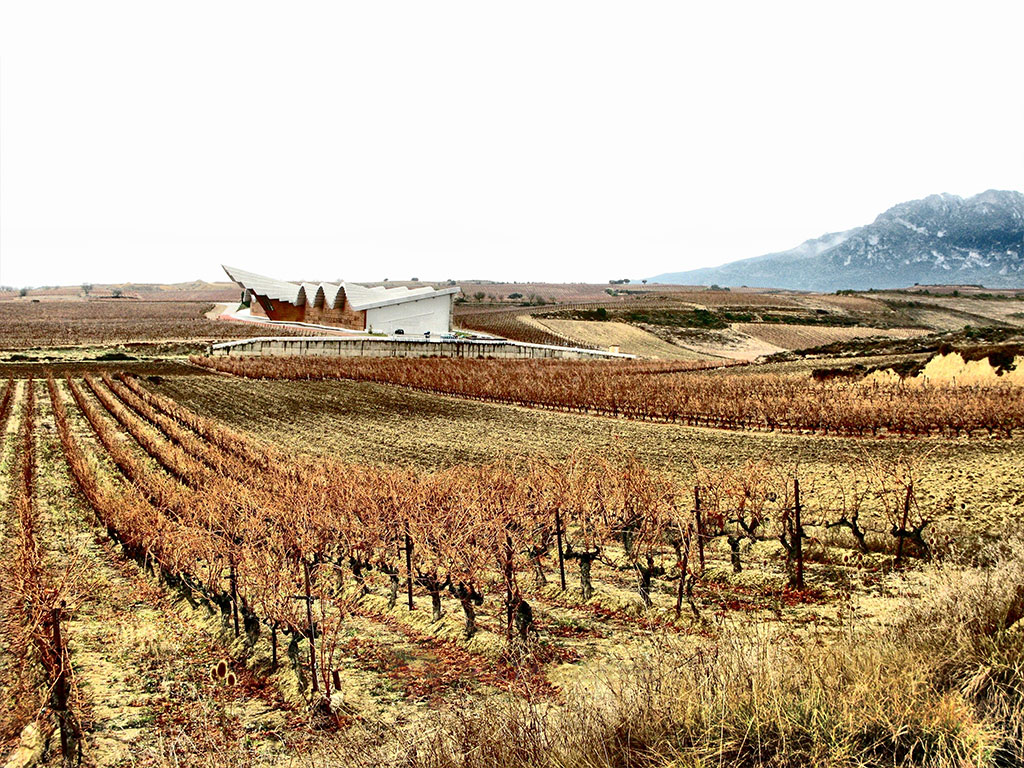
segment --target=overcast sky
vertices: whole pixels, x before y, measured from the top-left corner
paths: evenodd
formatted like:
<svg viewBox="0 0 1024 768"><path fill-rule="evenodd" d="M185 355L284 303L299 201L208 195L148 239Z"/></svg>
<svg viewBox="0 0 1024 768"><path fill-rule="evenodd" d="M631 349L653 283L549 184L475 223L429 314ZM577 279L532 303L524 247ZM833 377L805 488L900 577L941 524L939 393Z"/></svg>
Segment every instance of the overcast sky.
<svg viewBox="0 0 1024 768"><path fill-rule="evenodd" d="M810 237L863 224L894 203L943 191L966 196L991 188L1024 190L1024 2L933 2L527 2L193 3L0 2L0 285L223 280L222 262L288 279L470 279L601 282L711 265L795 246Z"/></svg>

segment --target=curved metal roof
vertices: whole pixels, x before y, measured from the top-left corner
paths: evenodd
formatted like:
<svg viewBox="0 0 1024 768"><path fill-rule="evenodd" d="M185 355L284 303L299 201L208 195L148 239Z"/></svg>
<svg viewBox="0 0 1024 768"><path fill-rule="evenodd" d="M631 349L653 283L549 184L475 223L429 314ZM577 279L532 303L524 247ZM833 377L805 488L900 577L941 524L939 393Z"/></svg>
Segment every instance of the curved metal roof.
<svg viewBox="0 0 1024 768"><path fill-rule="evenodd" d="M314 306L318 305L316 301L320 298L319 294L322 288L319 284L311 283L301 283L301 287L305 301Z"/></svg>
<svg viewBox="0 0 1024 768"><path fill-rule="evenodd" d="M298 306L309 302L314 306L324 306L333 310L347 298L354 310L362 310L439 296L456 294L461 290L459 286L449 286L438 290L428 286L412 289L402 286L392 288L381 286L369 287L352 283L293 283L270 278L233 267L221 265L229 278L243 288L261 296L288 302Z"/></svg>
<svg viewBox="0 0 1024 768"><path fill-rule="evenodd" d="M336 309L340 297L343 304L346 292L342 284L325 283L320 286L324 292L325 306L331 309Z"/></svg>
<svg viewBox="0 0 1024 768"><path fill-rule="evenodd" d="M298 306L305 302L305 293L301 285L278 280L235 268L222 265L222 267L230 279L235 282L244 289L247 289L256 294L269 298L288 302Z"/></svg>

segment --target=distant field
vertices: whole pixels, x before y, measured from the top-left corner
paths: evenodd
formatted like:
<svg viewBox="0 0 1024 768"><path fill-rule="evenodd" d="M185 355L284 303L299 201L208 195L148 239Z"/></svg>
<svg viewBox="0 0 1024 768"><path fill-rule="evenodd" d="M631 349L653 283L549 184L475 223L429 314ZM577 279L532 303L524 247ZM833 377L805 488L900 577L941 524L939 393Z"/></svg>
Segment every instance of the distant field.
<svg viewBox="0 0 1024 768"><path fill-rule="evenodd" d="M852 312L874 314L883 314L889 311L887 307L881 300L864 296L825 294L797 294L792 296L794 302L803 307L827 309L840 309Z"/></svg>
<svg viewBox="0 0 1024 768"><path fill-rule="evenodd" d="M135 284L129 283L88 285L88 292L81 286L66 286L44 287L25 289L25 298L29 300L68 299L79 299L83 300L120 297L162 301L226 301L237 300L240 294L238 287L230 282L215 282L193 281L193 282L173 284ZM0 291L0 301L18 299L21 291Z"/></svg>
<svg viewBox="0 0 1024 768"><path fill-rule="evenodd" d="M671 344L644 330L625 323L547 319L549 318L534 321L558 334L596 347L605 348L618 345L620 352L645 357L688 360L703 359L708 357L682 347Z"/></svg>
<svg viewBox="0 0 1024 768"><path fill-rule="evenodd" d="M1024 300L988 300L964 297L934 297L924 296L913 299L925 305L972 315L996 322L1003 322L1013 325L1024 326Z"/></svg>
<svg viewBox="0 0 1024 768"><path fill-rule="evenodd" d="M910 338L927 334L924 329L884 329L863 327L813 326L778 324L752 323L736 323L732 328L754 338L782 349L797 350L825 345L835 342L870 337Z"/></svg>
<svg viewBox="0 0 1024 768"><path fill-rule="evenodd" d="M459 280L458 282L466 296L472 298L477 293L483 293L486 302L497 300L509 302L524 301L540 298L549 303L555 302L564 303L602 301L613 298L607 291L619 292L622 297L639 297L658 294L673 294L700 291L692 286L657 284L631 283L618 285L578 283L499 283ZM475 304L466 304L467 308Z"/></svg>
<svg viewBox="0 0 1024 768"><path fill-rule="evenodd" d="M690 482L693 458L712 466L735 466L747 459L763 458L800 464L802 473L822 476L855 456L897 456L909 451L922 457L926 510L947 524L975 519L994 529L1019 516L1019 505L1024 504L1017 468L1024 462L1024 439L989 441L954 441L942 439L873 440L704 429L543 411L498 404L474 402L375 384L344 381L252 381L216 376L167 377L153 388L202 413L302 453L370 463L431 469L462 463L479 464L506 456L533 453L565 458L575 447L603 451L616 448L635 451L646 464Z"/></svg>
<svg viewBox="0 0 1024 768"><path fill-rule="evenodd" d="M673 333L673 329L660 328L659 331L677 340L678 345L688 349L698 356L710 358L722 358L739 361L753 361L760 357L771 355L783 351L780 347L731 328L721 330L705 331L697 335L685 332L681 334Z"/></svg>
<svg viewBox="0 0 1024 768"><path fill-rule="evenodd" d="M740 291L685 291L674 293L667 298L670 303L683 302L698 306L717 307L756 307L760 308L777 307L799 307L799 300L795 295L782 293L744 292Z"/></svg>
<svg viewBox="0 0 1024 768"><path fill-rule="evenodd" d="M858 295L845 295L743 290L717 291L682 288L669 292L621 295L588 302L579 300L550 305L514 308L485 302L463 304L456 311L456 321L467 329L541 343L569 343L606 348L615 343L624 351L643 356L676 359L690 355L752 361L762 356L873 337L911 338L931 332L957 331L966 327L1024 327L1024 301L1008 297L937 296L904 292L870 292ZM636 331L626 331L623 326L632 326Z"/></svg>
<svg viewBox="0 0 1024 768"><path fill-rule="evenodd" d="M23 350L86 345L127 345L140 342L203 341L267 335L267 326L210 320L205 315L214 305L208 302L170 301L150 301L118 299L30 301L22 300L0 302L0 350ZM302 335L302 331L274 328L274 335Z"/></svg>

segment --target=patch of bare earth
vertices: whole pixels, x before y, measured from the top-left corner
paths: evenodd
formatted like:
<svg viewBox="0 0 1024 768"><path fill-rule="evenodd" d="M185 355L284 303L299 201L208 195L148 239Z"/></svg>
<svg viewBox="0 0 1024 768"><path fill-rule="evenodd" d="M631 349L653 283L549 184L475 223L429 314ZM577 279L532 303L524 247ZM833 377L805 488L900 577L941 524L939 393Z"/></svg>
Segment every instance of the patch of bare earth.
<svg viewBox="0 0 1024 768"><path fill-rule="evenodd" d="M879 328L760 323L736 323L731 326L733 330L738 331L762 342L784 350L795 350L811 348L854 339L875 337L901 339L912 338L927 334L927 330L910 328L883 329Z"/></svg>
<svg viewBox="0 0 1024 768"><path fill-rule="evenodd" d="M674 343L700 356L723 358L742 361L752 361L758 358L780 352L782 348L735 329L729 328L722 330L708 330L682 334L668 333Z"/></svg>
<svg viewBox="0 0 1024 768"><path fill-rule="evenodd" d="M707 359L707 356L699 354L689 349L668 342L643 329L623 322L602 321L564 320L546 318L533 320L553 333L601 348L618 347L618 351L643 357L666 359L693 360Z"/></svg>

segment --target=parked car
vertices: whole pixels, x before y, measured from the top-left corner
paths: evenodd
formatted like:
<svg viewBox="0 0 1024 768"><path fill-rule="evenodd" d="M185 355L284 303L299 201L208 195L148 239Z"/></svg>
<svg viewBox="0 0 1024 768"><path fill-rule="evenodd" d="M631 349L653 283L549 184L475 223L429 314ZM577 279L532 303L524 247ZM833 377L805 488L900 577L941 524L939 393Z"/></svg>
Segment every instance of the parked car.
<svg viewBox="0 0 1024 768"><path fill-rule="evenodd" d="M404 335L404 329L396 329L393 331L393 335Z"/></svg>

